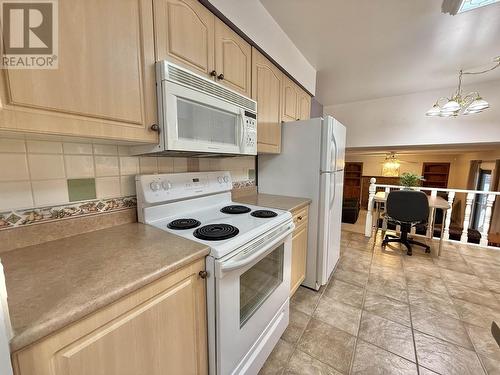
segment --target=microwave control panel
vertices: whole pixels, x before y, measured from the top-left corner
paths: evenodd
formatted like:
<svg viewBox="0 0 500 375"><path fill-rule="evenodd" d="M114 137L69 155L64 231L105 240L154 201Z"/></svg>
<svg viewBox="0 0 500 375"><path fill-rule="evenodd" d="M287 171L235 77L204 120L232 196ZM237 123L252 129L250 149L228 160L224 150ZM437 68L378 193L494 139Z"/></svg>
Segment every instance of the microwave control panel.
<svg viewBox="0 0 500 375"><path fill-rule="evenodd" d="M257 122L256 118L252 118L255 116L256 117L253 113L251 118L247 111L245 118L245 133L246 135L244 140L244 144L245 148L249 149L253 149L256 148L257 138Z"/></svg>

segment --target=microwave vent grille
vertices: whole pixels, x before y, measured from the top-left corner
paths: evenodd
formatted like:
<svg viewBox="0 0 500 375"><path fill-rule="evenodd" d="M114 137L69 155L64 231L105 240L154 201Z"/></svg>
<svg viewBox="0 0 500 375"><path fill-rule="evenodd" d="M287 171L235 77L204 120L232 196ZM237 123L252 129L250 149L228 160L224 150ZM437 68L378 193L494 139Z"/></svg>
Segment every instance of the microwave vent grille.
<svg viewBox="0 0 500 375"><path fill-rule="evenodd" d="M194 74L169 64L168 67L168 80L187 86L207 94L220 98L244 108L252 112L256 112L256 102L247 98L244 96L227 89L213 82L208 81Z"/></svg>

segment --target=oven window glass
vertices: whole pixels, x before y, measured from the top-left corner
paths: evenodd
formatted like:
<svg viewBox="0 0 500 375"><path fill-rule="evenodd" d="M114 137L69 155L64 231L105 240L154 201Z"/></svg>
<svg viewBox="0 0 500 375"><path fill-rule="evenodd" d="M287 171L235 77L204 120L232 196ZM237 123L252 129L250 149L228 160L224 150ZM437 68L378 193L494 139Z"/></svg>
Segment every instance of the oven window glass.
<svg viewBox="0 0 500 375"><path fill-rule="evenodd" d="M201 141L205 143L212 143L238 145L237 138L237 131L240 121L240 117L233 113L227 112L185 99L177 98L177 113L178 135L179 139L184 139L192 141Z"/></svg>
<svg viewBox="0 0 500 375"><path fill-rule="evenodd" d="M240 276L240 327L244 326L249 319L258 309L278 286L282 283L283 279L284 249L284 243L269 254Z"/></svg>

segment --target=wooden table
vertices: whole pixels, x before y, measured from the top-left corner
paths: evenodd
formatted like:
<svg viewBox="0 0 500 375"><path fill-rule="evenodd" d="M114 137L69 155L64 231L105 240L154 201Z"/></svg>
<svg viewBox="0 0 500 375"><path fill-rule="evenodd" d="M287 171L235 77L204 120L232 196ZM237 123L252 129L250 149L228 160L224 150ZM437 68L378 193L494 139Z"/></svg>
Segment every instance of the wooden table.
<svg viewBox="0 0 500 375"><path fill-rule="evenodd" d="M439 243L438 251L437 255L439 256L441 253L443 237L444 237L444 228L446 220L447 210L451 207L447 200L439 196L428 196L429 204L430 211L428 220L427 237L433 239L434 227L435 213L437 209L443 210L443 215L441 233ZM376 234L378 230L378 224L380 217L380 205L386 202L388 193L381 191L383 192L377 192L374 197L374 204L376 208L375 222ZM387 223L384 219L383 227L384 233L387 228Z"/></svg>

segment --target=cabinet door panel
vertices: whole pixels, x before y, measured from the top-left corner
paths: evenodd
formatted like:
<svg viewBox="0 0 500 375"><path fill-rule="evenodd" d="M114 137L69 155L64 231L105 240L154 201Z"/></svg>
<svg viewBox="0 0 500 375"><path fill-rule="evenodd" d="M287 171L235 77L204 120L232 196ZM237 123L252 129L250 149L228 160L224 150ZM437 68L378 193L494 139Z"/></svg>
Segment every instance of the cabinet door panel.
<svg viewBox="0 0 500 375"><path fill-rule="evenodd" d="M81 136L146 140L157 140L157 135L148 129L156 120L153 33L151 2L142 0L74 0L59 2L59 43L58 70L6 70L4 77L3 110L17 112L11 117L2 115L13 122L0 125L20 130Z"/></svg>
<svg viewBox="0 0 500 375"><path fill-rule="evenodd" d="M254 48L252 50L252 64L253 68L252 75L252 98L256 100L258 104L258 152L263 153L279 153L281 148L281 108L280 104L281 94L281 88L283 75L279 69L275 67L272 63Z"/></svg>
<svg viewBox="0 0 500 375"><path fill-rule="evenodd" d="M298 96L299 104L298 102L299 114L299 118L302 120L306 120L310 118L311 97L304 91L300 89L299 98Z"/></svg>
<svg viewBox="0 0 500 375"><path fill-rule="evenodd" d="M295 83L291 81L288 77L284 76L283 82L282 101L282 121L295 121L299 119L298 106L298 88Z"/></svg>
<svg viewBox="0 0 500 375"><path fill-rule="evenodd" d="M162 60L167 59L184 66L197 72L202 74L209 75L214 68L214 24L215 16L196 0L154 0L155 39L156 43L156 60Z"/></svg>
<svg viewBox="0 0 500 375"><path fill-rule="evenodd" d="M292 249L291 272L291 285L290 295L293 295L297 289L303 281L305 277L306 262L307 252L307 244L308 226L306 221L305 224L300 226L294 233L292 239Z"/></svg>
<svg viewBox="0 0 500 375"><path fill-rule="evenodd" d="M224 79L219 82L247 96L251 96L251 72L252 68L251 57L251 46L244 40L221 21L217 19L215 25L215 50L216 72L224 75Z"/></svg>

